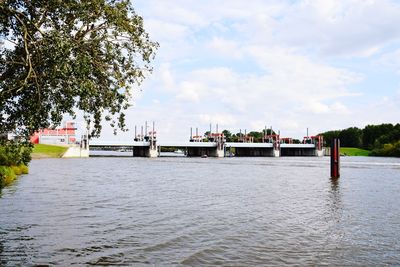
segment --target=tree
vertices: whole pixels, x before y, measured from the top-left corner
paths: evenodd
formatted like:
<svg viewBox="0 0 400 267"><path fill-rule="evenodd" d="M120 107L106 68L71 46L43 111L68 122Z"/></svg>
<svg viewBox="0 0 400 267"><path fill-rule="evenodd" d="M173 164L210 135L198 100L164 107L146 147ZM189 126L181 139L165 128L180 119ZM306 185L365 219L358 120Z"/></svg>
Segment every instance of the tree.
<svg viewBox="0 0 400 267"><path fill-rule="evenodd" d="M254 131L252 131L248 133L248 135L253 137L254 138L254 142L261 142L262 136L263 135L262 132Z"/></svg>
<svg viewBox="0 0 400 267"><path fill-rule="evenodd" d="M339 133L339 137L341 141L341 146L346 147L357 147L355 148L361 147L362 141L362 130L356 127L351 127L343 130Z"/></svg>
<svg viewBox="0 0 400 267"><path fill-rule="evenodd" d="M222 131L222 133L223 133L225 137L227 142L234 142L234 140L231 132L230 131L225 129L225 130Z"/></svg>
<svg viewBox="0 0 400 267"><path fill-rule="evenodd" d="M230 138L232 135L232 133L228 130L224 129L226 130L223 130L222 132L226 138Z"/></svg>
<svg viewBox="0 0 400 267"><path fill-rule="evenodd" d="M363 130L363 136L362 140L363 146L364 148L371 149L375 147L377 142L380 144L380 141L385 141L383 140L378 140L380 137L393 131L394 127L392 124L381 124L379 125L367 125Z"/></svg>
<svg viewBox="0 0 400 267"><path fill-rule="evenodd" d="M317 135L322 135L325 142L325 145L329 147L331 145L331 141L335 138L338 138L341 131L339 130L332 130L334 131L329 131L322 133L321 133Z"/></svg>
<svg viewBox="0 0 400 267"><path fill-rule="evenodd" d="M154 57L158 44L150 40L149 36L144 29L142 17L136 14L129 0L0 0L0 132L18 131L27 137L39 129L60 124L64 114L69 114L74 117L77 110L83 111L85 120L93 125L92 136L99 136L101 129L101 122L104 117L116 129L125 130L125 119L123 111L128 108L132 90L142 82L145 77L152 69L150 64Z"/></svg>

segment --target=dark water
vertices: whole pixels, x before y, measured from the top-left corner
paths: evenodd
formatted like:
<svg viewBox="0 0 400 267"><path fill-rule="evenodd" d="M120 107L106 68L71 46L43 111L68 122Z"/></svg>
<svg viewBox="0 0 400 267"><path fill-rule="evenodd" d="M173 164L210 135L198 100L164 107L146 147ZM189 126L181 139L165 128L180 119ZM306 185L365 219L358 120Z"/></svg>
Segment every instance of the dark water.
<svg viewBox="0 0 400 267"><path fill-rule="evenodd" d="M369 266L400 265L400 159L395 159L342 157L342 176L339 181L330 181L328 158L227 158L223 159L165 158L151 159L129 158L52 159L36 160L31 163L30 174L22 177L12 186L4 190L0 197L0 266L27 266L39 264L58 265L106 265L139 266L148 264L153 266L176 265L202 266L207 265L243 266L266 265L306 265Z"/></svg>

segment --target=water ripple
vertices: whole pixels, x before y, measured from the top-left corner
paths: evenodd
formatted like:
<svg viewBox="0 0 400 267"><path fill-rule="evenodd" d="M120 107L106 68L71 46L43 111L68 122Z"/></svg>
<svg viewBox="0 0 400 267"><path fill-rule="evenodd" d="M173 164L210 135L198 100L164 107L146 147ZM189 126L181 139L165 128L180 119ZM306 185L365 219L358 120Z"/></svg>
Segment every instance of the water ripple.
<svg viewBox="0 0 400 267"><path fill-rule="evenodd" d="M338 180L329 180L329 158L231 158L221 159L171 158L149 159L127 158L99 158L62 160L48 159L33 161L29 175L23 176L12 186L4 190L0 196L0 266L70 265L131 266L252 266L312 265L355 266L397 265L400 261L400 198L399 159L346 157L342 159L342 177Z"/></svg>

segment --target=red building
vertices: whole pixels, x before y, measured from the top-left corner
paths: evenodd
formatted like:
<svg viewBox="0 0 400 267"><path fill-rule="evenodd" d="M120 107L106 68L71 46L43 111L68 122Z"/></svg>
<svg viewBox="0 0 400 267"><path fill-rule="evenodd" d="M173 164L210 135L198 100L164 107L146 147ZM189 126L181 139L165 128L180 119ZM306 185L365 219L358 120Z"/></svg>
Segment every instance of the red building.
<svg viewBox="0 0 400 267"><path fill-rule="evenodd" d="M53 129L42 129L35 133L30 139L33 144L50 144L65 145L72 144L76 143L77 139L76 138L76 131L75 122L71 121L69 121L64 124L64 127L57 128Z"/></svg>

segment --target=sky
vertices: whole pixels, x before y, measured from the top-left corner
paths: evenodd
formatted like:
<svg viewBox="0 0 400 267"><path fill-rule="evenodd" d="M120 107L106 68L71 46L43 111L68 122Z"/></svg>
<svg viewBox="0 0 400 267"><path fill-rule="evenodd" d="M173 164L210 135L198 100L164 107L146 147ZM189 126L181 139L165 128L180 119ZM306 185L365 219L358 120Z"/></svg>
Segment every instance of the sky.
<svg viewBox="0 0 400 267"><path fill-rule="evenodd" d="M133 4L137 13L143 17L145 26L152 40L157 41L160 46L153 64L153 72L134 93L133 106L127 112L127 124L131 131L112 137L112 130L105 126L101 139L117 138L121 140L132 139L134 125L143 125L145 121L155 121L159 141L188 141L191 127L198 127L201 134L207 131L211 123L235 133L242 131L259 131L266 126L280 132L282 137L292 137L302 139L308 127L310 136L330 130L352 127L363 127L368 124L395 123L400 122L400 1L380 0L306 0L300 1L286 0L201 0L134 0Z"/></svg>

